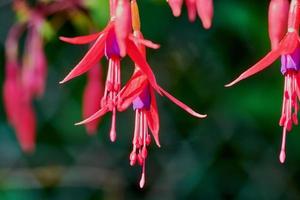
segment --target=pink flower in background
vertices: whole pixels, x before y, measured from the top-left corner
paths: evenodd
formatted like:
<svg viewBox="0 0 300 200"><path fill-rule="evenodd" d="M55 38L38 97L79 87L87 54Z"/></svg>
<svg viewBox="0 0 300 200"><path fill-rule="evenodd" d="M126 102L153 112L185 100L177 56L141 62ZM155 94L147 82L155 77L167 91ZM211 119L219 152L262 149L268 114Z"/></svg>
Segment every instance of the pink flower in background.
<svg viewBox="0 0 300 200"><path fill-rule="evenodd" d="M283 163L286 157L285 150L286 132L291 130L293 124L297 125L298 123L297 115L298 111L298 101L300 97L299 86L299 80L300 48L300 39L298 34L300 21L300 5L298 0L292 0L290 6L289 10L288 23L288 31L278 45L276 44L276 40L273 40L272 50L263 58L258 62L243 73L236 79L230 83L225 86L227 87L232 86L240 81L249 77L265 69L273 63L277 59L281 56L281 73L285 76L284 91L283 100L282 113L279 124L283 127L283 136L280 155L280 162Z"/></svg>
<svg viewBox="0 0 300 200"><path fill-rule="evenodd" d="M12 27L9 33L6 43L6 74L4 83L3 88L3 92L4 104L8 119L9 123L15 128L17 138L20 144L23 151L28 152L32 152L35 147L35 136L36 122L35 115L31 103L31 95L29 95L28 87L24 87L24 83L22 80L22 74L21 67L18 60L18 40L23 30L23 26L18 24Z"/></svg>
<svg viewBox="0 0 300 200"><path fill-rule="evenodd" d="M201 20L204 28L208 29L210 28L212 24L213 12L213 0L185 0L185 3L187 7L189 20L192 22L195 21L197 14ZM177 17L181 15L181 10L184 0L167 0L167 1L171 8L174 16Z"/></svg>
<svg viewBox="0 0 300 200"><path fill-rule="evenodd" d="M102 72L100 64L96 64L92 69L88 71L87 83L84 90L83 101L83 118L86 118L90 116L100 109L101 107L100 99L102 98L103 94L103 86L101 81L102 79ZM100 121L100 117L96 119L92 122L85 125L88 134L95 134L97 130Z"/></svg>

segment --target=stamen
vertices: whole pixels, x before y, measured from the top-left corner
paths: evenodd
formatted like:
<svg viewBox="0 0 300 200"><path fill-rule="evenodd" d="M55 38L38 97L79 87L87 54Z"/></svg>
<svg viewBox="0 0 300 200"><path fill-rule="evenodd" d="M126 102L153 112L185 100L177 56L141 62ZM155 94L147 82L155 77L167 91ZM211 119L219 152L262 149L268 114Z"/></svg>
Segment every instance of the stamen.
<svg viewBox="0 0 300 200"><path fill-rule="evenodd" d="M281 150L279 158L281 163L284 163L286 158L285 148L286 144L286 129L284 126L283 131L282 140L281 149Z"/></svg>
<svg viewBox="0 0 300 200"><path fill-rule="evenodd" d="M110 134L110 140L113 142L115 142L116 138L116 109L114 106L112 114L112 120Z"/></svg>
<svg viewBox="0 0 300 200"><path fill-rule="evenodd" d="M143 164L142 174L139 185L140 185L140 188L143 188L145 184L145 160Z"/></svg>
<svg viewBox="0 0 300 200"><path fill-rule="evenodd" d="M298 124L298 113L299 107L298 103L299 97L299 89L297 79L298 73L299 72L293 69L288 69L285 73L284 92L282 108L282 112L279 124L283 127L282 141L280 154L279 158L281 163L285 163L286 153L286 148L285 150L287 132L291 131L293 124L296 125Z"/></svg>

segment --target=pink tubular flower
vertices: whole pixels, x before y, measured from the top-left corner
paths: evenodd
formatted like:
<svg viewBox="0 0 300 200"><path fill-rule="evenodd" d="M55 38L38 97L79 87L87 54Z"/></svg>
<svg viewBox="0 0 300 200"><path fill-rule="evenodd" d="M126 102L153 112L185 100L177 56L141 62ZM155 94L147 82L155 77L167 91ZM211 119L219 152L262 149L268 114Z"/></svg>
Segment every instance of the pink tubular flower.
<svg viewBox="0 0 300 200"><path fill-rule="evenodd" d="M183 103L174 97L162 88L159 86L157 90L152 87L147 78L140 70L136 69L134 73L131 78L120 92L120 100L118 103L118 110L121 111L125 110L131 103L135 111L135 124L134 135L132 143L133 145L133 149L130 155L130 165L134 165L138 160L138 164L142 166L142 176L140 182L140 187L143 188L145 181L145 163L147 156L147 147L151 142L151 138L148 132L148 128L149 128L157 145L160 147L159 136L159 118L157 106L154 91L155 90L170 99L175 104L183 109L190 114L198 118L203 118L207 116L205 115L199 114Z"/></svg>
<svg viewBox="0 0 300 200"><path fill-rule="evenodd" d="M35 116L31 104L31 98L26 89L23 85L21 79L21 71L18 64L18 40L23 29L22 25L17 24L12 27L9 33L6 43L6 75L3 87L3 92L4 104L8 119L10 123L14 128L16 132L17 138L20 144L23 151L28 152L33 152L35 145Z"/></svg>
<svg viewBox="0 0 300 200"><path fill-rule="evenodd" d="M142 175L139 184L141 188L145 185L145 171L146 159L148 154L147 147L151 142L151 137L148 131L149 128L158 147L160 147L159 136L159 118L156 100L154 92L155 89L150 84L146 75L139 69L138 65L136 65L136 69L131 78L119 93L120 98L118 104L118 110L121 111L125 110L131 103L135 112L135 124L133 140L132 139L133 148L129 158L131 167L137 163L142 166ZM137 4L135 0L131 2L132 17L135 42L143 56L146 58L146 53L145 46L138 43L138 40L143 39L143 35L140 31L140 25L138 8ZM169 99L195 117L202 118L207 116L203 115L197 113L187 106L175 98L159 86L158 85L158 90L164 95L168 97Z"/></svg>
<svg viewBox="0 0 300 200"><path fill-rule="evenodd" d="M116 18L114 14L117 12L113 9L116 5L114 0L111 0L111 19L106 28L101 32L86 36L72 38L60 37L61 40L73 44L86 44L95 41L90 49L78 64L60 83L63 83L86 72L96 64L105 55L109 63L104 93L101 102L101 109L96 114L102 115L107 112L112 111L112 123L110 133L111 142L116 140L116 129L115 122L116 124L117 101L117 95L120 89L121 83L120 63L121 59L121 53L120 46L117 39L116 32ZM157 88L156 80L150 67L145 60L134 43L132 35L128 35L125 39L126 54L136 63L139 64L140 69L149 77L149 80L153 86ZM138 42L146 45L152 48L158 48L159 46L147 40L139 40Z"/></svg>
<svg viewBox="0 0 300 200"><path fill-rule="evenodd" d="M92 68L88 73L88 78L87 83L84 90L83 101L83 118L86 118L93 114L101 108L100 99L102 98L103 94L103 88L101 80L102 74L101 66L98 64ZM100 121L100 117L92 122L85 125L87 133L91 135L96 133L98 125Z"/></svg>
<svg viewBox="0 0 300 200"><path fill-rule="evenodd" d="M87 41L91 41L91 38L98 38L90 50L82 60L63 81L64 82L85 72L92 66L93 62L96 62L105 54L109 62L109 66L104 93L101 102L101 108L88 118L76 124L79 125L91 123L111 110L113 112L110 136L111 141L115 141L116 137L115 128L115 111L122 112L132 104L136 113L135 126L133 141L133 149L130 155L130 164L133 165L137 162L143 167L140 183L141 189L145 183L145 164L147 156L147 145L151 143L151 138L148 132L150 130L157 145L160 146L158 134L159 128L159 119L154 91L169 98L169 99L195 117L202 118L207 116L199 114L161 88L157 83L149 65L147 64L146 57L145 46L158 47L148 41L143 39L142 33L140 31L140 24L137 4L135 0L131 0L132 27L134 31L133 35L130 34L126 39L126 49L127 55L135 62L135 70L132 76L121 90L120 85L120 49L116 39L113 21L111 21L109 26L101 33L85 37L73 38L74 39L61 38L62 40L73 43L82 43Z"/></svg>
<svg viewBox="0 0 300 200"><path fill-rule="evenodd" d="M291 130L293 124L297 125L298 123L297 115L298 111L298 101L300 96L299 87L299 72L300 56L299 58L300 50L300 42L298 33L299 29L300 17L300 5L298 0L292 0L290 5L288 21L288 31L285 36L276 47L257 63L251 67L243 73L236 79L230 83L225 86L227 87L232 86L238 82L251 76L265 69L272 64L275 60L281 56L281 71L285 78L282 112L279 125L283 127L283 135L281 151L280 156L280 161L282 164L285 160L285 146L286 132Z"/></svg>
<svg viewBox="0 0 300 200"><path fill-rule="evenodd" d="M213 0L185 0L185 3L187 7L188 13L188 17L191 22L195 21L196 17L197 13L202 22L202 24L205 29L209 29L211 27L213 15ZM171 8L174 16L176 17L180 16L183 2L183 0L167 0L169 5Z"/></svg>

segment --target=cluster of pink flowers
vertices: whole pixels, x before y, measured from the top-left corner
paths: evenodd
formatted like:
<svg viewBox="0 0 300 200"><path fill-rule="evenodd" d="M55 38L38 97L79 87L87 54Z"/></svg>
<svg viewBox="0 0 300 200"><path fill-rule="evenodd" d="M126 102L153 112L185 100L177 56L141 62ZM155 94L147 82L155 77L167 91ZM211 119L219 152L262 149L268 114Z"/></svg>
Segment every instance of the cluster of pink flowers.
<svg viewBox="0 0 300 200"><path fill-rule="evenodd" d="M131 166L140 165L142 170L139 186L143 187L145 183L145 171L148 148L153 138L157 146L160 147L159 134L160 123L155 93L167 98L194 117L203 118L207 116L198 113L163 89L157 82L156 78L146 58L146 48L157 49L161 46L143 38L137 0L109 0L110 10L110 17L106 27L101 32L71 38L67 37L59 37L62 41L77 45L90 44L90 48L80 61L60 83L64 83L87 72L88 80L84 90L83 99L83 120L75 125L85 125L88 134L96 134L101 117L111 111L111 125L109 136L111 141L115 142L117 138L117 132L116 121L118 112L123 112L132 105L135 115L135 122L132 140L132 150L129 154L129 162ZM6 73L3 91L4 103L8 121L14 128L22 149L26 152L33 152L35 145L36 123L35 113L32 104L33 100L42 96L44 92L47 73L47 64L44 50L44 39L41 30L47 16L66 10L73 9L82 6L83 0L57 1L34 8L29 7L24 0L14 0L14 9L22 15L22 19L11 27L6 42ZM300 93L299 85L300 81L300 40L299 36L300 14L300 0L271 0L269 7L269 35L271 43L271 51L257 63L243 73L237 79L225 86L231 86L267 68L277 59L281 56L281 72L285 79L284 84L282 111L279 124L283 129L280 162L284 162L286 157L285 148L286 136L293 126L298 124L298 116ZM195 20L198 15L205 29L211 28L213 15L213 0L185 0L190 22ZM134 71L129 80L123 86L121 79L122 59L127 56L134 62ZM184 0L167 0L175 17L180 16ZM102 67L99 63L101 59L107 59L108 67L105 84L101 83ZM19 56L19 39L26 32L26 39L24 52L20 61Z"/></svg>
<svg viewBox="0 0 300 200"><path fill-rule="evenodd" d="M100 107L97 111L84 120L76 124L77 125L92 123L108 112L112 112L112 116L110 134L110 139L113 143L117 138L116 129L116 113L124 111L131 105L135 111L135 127L132 141L133 147L129 157L130 165L138 164L142 166L142 174L139 187L143 187L145 183L145 165L148 152L147 147L151 142L150 130L157 145L160 146L159 139L159 118L154 91L167 97L180 107L192 115L199 118L204 118L206 115L199 114L180 101L175 98L161 87L158 84L153 72L146 59L146 47L156 49L160 46L148 40L144 39L140 29L140 22L138 6L136 0L110 0L110 19L106 27L103 31L89 35L76 37L72 38L60 37L61 40L72 44L85 44L94 42L89 50L83 58L65 78L59 83L64 83L94 68L95 66L104 56L108 62L108 71L102 98L98 100ZM129 80L123 87L121 84L121 61L127 54L135 64L134 72ZM89 104L88 99L85 103Z"/></svg>
<svg viewBox="0 0 300 200"><path fill-rule="evenodd" d="M287 132L291 131L293 124L298 125L298 118L297 116L299 108L300 90L299 91L300 77L299 73L300 67L300 40L298 32L299 32L300 18L300 4L299 0L291 0L291 3L287 0L271 0L269 8L269 33L272 49L269 53L258 62L239 76L237 79L225 86L231 86L242 80L247 78L265 69L273 63L277 59L281 56L281 72L285 79L284 84L283 100L282 109L282 113L278 124L283 127L282 142L279 159L282 164L285 160L286 156L285 150L286 136Z"/></svg>
<svg viewBox="0 0 300 200"><path fill-rule="evenodd" d="M158 49L159 45L143 38L140 22L139 11L136 0L110 0L110 20L103 31L86 36L81 36L73 38L59 37L62 41L73 44L86 44L91 43L90 48L86 54L70 73L60 83L66 82L86 72L88 73L87 80L83 95L83 114L84 120L76 125L84 124L88 134L95 134L102 116L109 112L112 113L111 127L109 135L112 142L116 141L117 137L116 122L116 114L125 110L132 105L135 115L135 122L132 143L132 150L129 156L129 162L131 166L138 164L142 167L142 174L139 187L145 186L145 166L148 152L147 148L150 144L153 137L156 144L160 147L159 136L159 117L155 93L166 97L190 114L198 118L203 118L207 116L199 114L164 90L157 82L154 74L146 59L146 48ZM39 3L35 6L29 6L25 0L14 0L13 5L20 18L11 28L6 41L6 74L3 89L4 104L8 120L14 129L23 151L32 152L35 148L36 118L32 103L43 95L47 76L47 63L44 51L44 40L43 29L48 16L61 12L85 7L82 0L75 0L55 1L47 3ZM195 1L187 0L190 20L195 20L197 10L205 28L210 28L213 13L212 8L212 1L205 1L199 0ZM121 61L127 54L134 64L134 72L126 84L121 85ZM101 80L102 74L102 67L99 62L103 57L108 61L107 76L104 87ZM168 1L176 17L180 12L182 2ZM24 34L26 38L25 48L21 60L19 60L19 40Z"/></svg>

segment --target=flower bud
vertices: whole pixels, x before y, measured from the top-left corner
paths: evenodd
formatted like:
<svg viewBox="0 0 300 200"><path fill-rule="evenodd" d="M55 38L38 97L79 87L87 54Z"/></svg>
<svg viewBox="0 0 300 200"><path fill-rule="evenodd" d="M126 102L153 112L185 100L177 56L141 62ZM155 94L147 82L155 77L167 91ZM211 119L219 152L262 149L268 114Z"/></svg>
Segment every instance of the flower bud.
<svg viewBox="0 0 300 200"><path fill-rule="evenodd" d="M181 12L181 8L183 3L183 0L168 0L168 3L172 10L174 16L176 17L180 16Z"/></svg>
<svg viewBox="0 0 300 200"><path fill-rule="evenodd" d="M213 0L197 0L196 3L198 15L200 18L202 22L203 26L205 29L209 29L211 27L213 15Z"/></svg>

